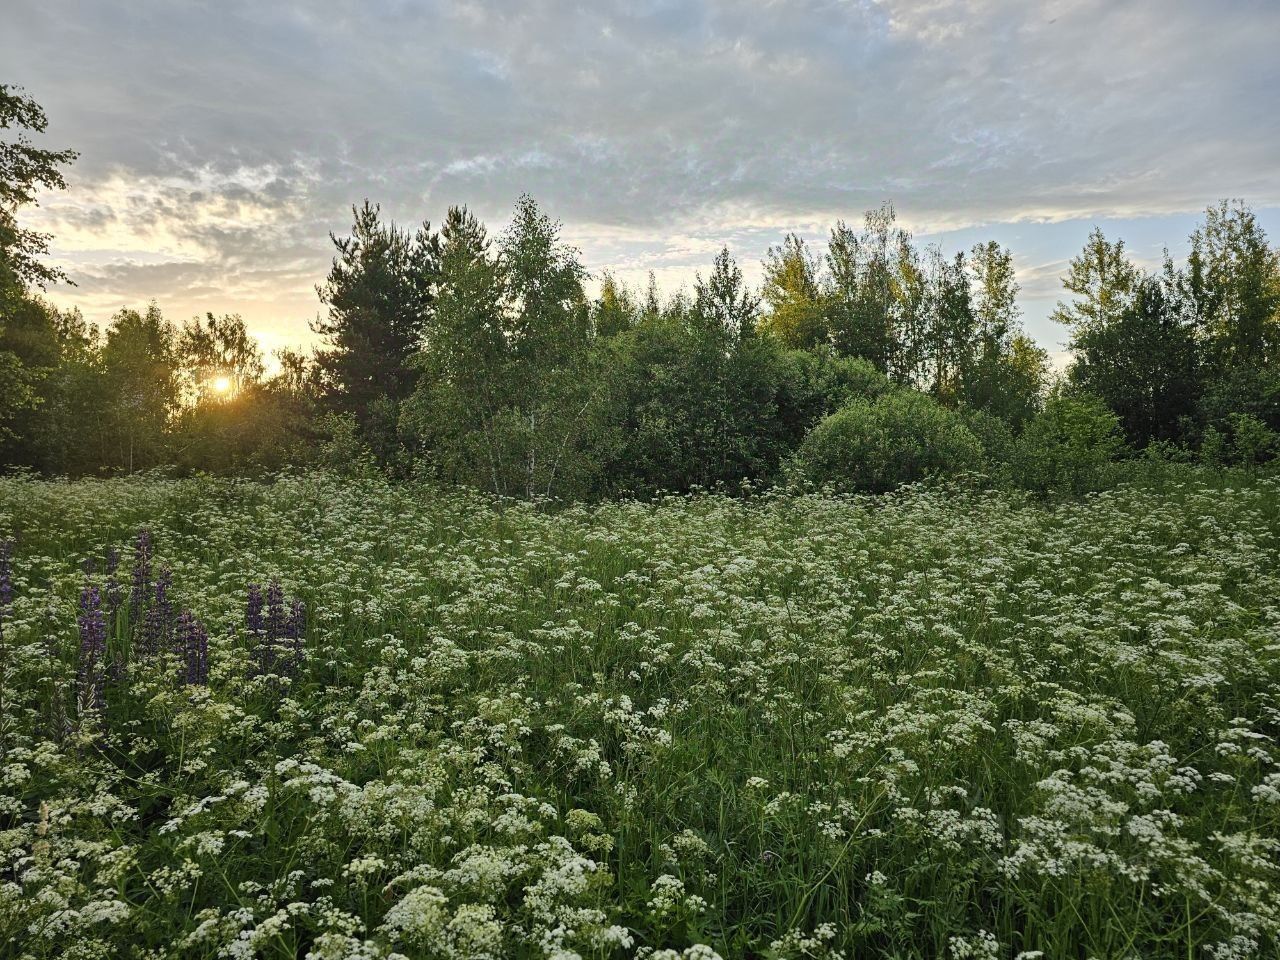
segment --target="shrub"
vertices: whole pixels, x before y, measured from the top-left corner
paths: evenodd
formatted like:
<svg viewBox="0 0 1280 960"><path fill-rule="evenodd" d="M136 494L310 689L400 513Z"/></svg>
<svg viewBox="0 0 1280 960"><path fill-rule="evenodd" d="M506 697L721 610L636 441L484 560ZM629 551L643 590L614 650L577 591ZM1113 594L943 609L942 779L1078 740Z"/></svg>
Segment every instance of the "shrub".
<svg viewBox="0 0 1280 960"><path fill-rule="evenodd" d="M793 453L813 427L823 419L856 399L873 400L892 390L889 379L863 358L837 356L826 347L815 350L776 350L776 384L773 396L772 422L764 427L780 437L787 454Z"/></svg>
<svg viewBox="0 0 1280 960"><path fill-rule="evenodd" d="M1221 431L1231 430L1233 414L1248 414L1273 431L1280 431L1280 370L1245 366L1231 370L1209 383L1200 404L1200 415L1204 423Z"/></svg>
<svg viewBox="0 0 1280 960"><path fill-rule="evenodd" d="M1051 392L1042 411L1030 422L1019 439L1014 460L1014 472L1017 482L1028 489L1044 493L1057 492L1079 495L1105 486L1109 477L1111 463L1123 447L1119 419L1101 400L1089 394L1057 387Z"/></svg>
<svg viewBox="0 0 1280 960"><path fill-rule="evenodd" d="M1232 370L1210 383L1200 404L1202 427L1200 434L1200 459L1205 465L1253 468L1270 460L1280 451L1280 373L1264 368L1246 366Z"/></svg>
<svg viewBox="0 0 1280 960"><path fill-rule="evenodd" d="M1006 469L1014 454L1016 439L1012 428L1006 420L985 410L969 408L962 408L959 412L964 425L972 432L982 446L987 467L990 472L997 473Z"/></svg>
<svg viewBox="0 0 1280 960"><path fill-rule="evenodd" d="M788 350L769 335L742 336L727 342L723 333L674 316L641 320L634 328L600 342L599 351L608 401L608 428L592 438L593 454L601 464L602 492L647 495L658 491L772 480L815 424L856 397L873 398L890 389L888 379L865 360L837 357L829 351Z"/></svg>
<svg viewBox="0 0 1280 960"><path fill-rule="evenodd" d="M361 437L359 426L354 416L348 413L339 414L329 413L322 418L320 426L324 439L320 446L316 459L316 465L337 475L352 478L367 478L379 475L377 462L372 452Z"/></svg>
<svg viewBox="0 0 1280 960"><path fill-rule="evenodd" d="M983 466L982 445L957 415L923 394L905 390L888 394L874 401L857 400L823 420L808 434L797 456L797 466L806 479L851 491L882 492L930 476L951 475Z"/></svg>
<svg viewBox="0 0 1280 960"><path fill-rule="evenodd" d="M1280 446L1280 436L1258 418L1249 414L1236 413L1230 415L1232 434L1231 450L1235 463L1246 468L1253 468L1270 460Z"/></svg>

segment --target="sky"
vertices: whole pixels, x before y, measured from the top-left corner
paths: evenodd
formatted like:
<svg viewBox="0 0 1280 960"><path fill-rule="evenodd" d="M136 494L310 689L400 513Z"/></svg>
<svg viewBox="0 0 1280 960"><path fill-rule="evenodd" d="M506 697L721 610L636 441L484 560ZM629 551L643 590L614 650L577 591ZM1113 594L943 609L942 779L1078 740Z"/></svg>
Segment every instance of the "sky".
<svg viewBox="0 0 1280 960"><path fill-rule="evenodd" d="M666 292L690 284L726 244L755 282L768 247L793 230L820 246L835 220L853 221L888 199L918 238L952 252L992 238L1014 251L1027 329L1050 351L1060 351L1065 332L1048 319L1067 264L1095 224L1125 241L1136 260L1155 267L1165 246L1178 258L1204 207L1222 197L1244 198L1274 241L1280 240L1279 2L1275 0L776 0L616 0L474 2L206 0L5 0L0 20L0 82L20 85L46 108L50 123L41 144L79 149L66 192L46 195L23 222L53 233L52 256L78 284L49 292L95 321L154 299L174 321L209 312L241 314L268 350L311 343L308 323L322 308L315 291L333 254L327 234L349 229L352 204L371 199L400 224L439 223L449 205L466 204L497 231L526 191L555 218L597 279L604 268L639 288L651 269Z"/></svg>

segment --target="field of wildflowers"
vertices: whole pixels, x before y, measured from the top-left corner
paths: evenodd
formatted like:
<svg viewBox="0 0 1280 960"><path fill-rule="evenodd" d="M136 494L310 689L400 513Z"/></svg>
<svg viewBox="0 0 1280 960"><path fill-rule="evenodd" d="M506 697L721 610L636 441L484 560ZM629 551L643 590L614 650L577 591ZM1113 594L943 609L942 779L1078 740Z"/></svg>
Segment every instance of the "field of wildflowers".
<svg viewBox="0 0 1280 960"><path fill-rule="evenodd" d="M711 495L549 510L458 493L314 476L262 484L204 481L0 482L0 955L19 957L593 958L711 960L715 957L1198 958L1276 957L1280 930L1280 481L1191 475L1048 506L1006 493L919 488L880 498L774 495L733 499Z"/></svg>

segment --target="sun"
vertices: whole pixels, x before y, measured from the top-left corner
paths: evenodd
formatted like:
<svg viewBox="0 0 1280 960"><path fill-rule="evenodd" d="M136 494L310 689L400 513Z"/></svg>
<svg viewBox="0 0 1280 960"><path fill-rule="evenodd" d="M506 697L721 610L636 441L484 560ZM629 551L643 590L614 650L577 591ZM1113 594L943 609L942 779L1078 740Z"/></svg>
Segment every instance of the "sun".
<svg viewBox="0 0 1280 960"><path fill-rule="evenodd" d="M212 380L211 385L213 391L218 394L225 395L231 392L233 385L231 379L225 376L218 376Z"/></svg>

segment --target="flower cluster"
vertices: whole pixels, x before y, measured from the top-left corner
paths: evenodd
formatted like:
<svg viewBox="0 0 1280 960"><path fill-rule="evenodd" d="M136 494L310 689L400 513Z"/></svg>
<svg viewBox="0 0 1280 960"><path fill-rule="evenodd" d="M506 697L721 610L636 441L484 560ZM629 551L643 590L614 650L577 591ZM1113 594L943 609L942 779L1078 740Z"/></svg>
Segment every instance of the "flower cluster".
<svg viewBox="0 0 1280 960"><path fill-rule="evenodd" d="M252 675L268 676L272 675L297 676L303 661L306 630L306 607L302 600L295 597L286 604L284 592L278 580L272 580L264 593L259 584L251 583L247 589L245 621L252 645L251 655Z"/></svg>

